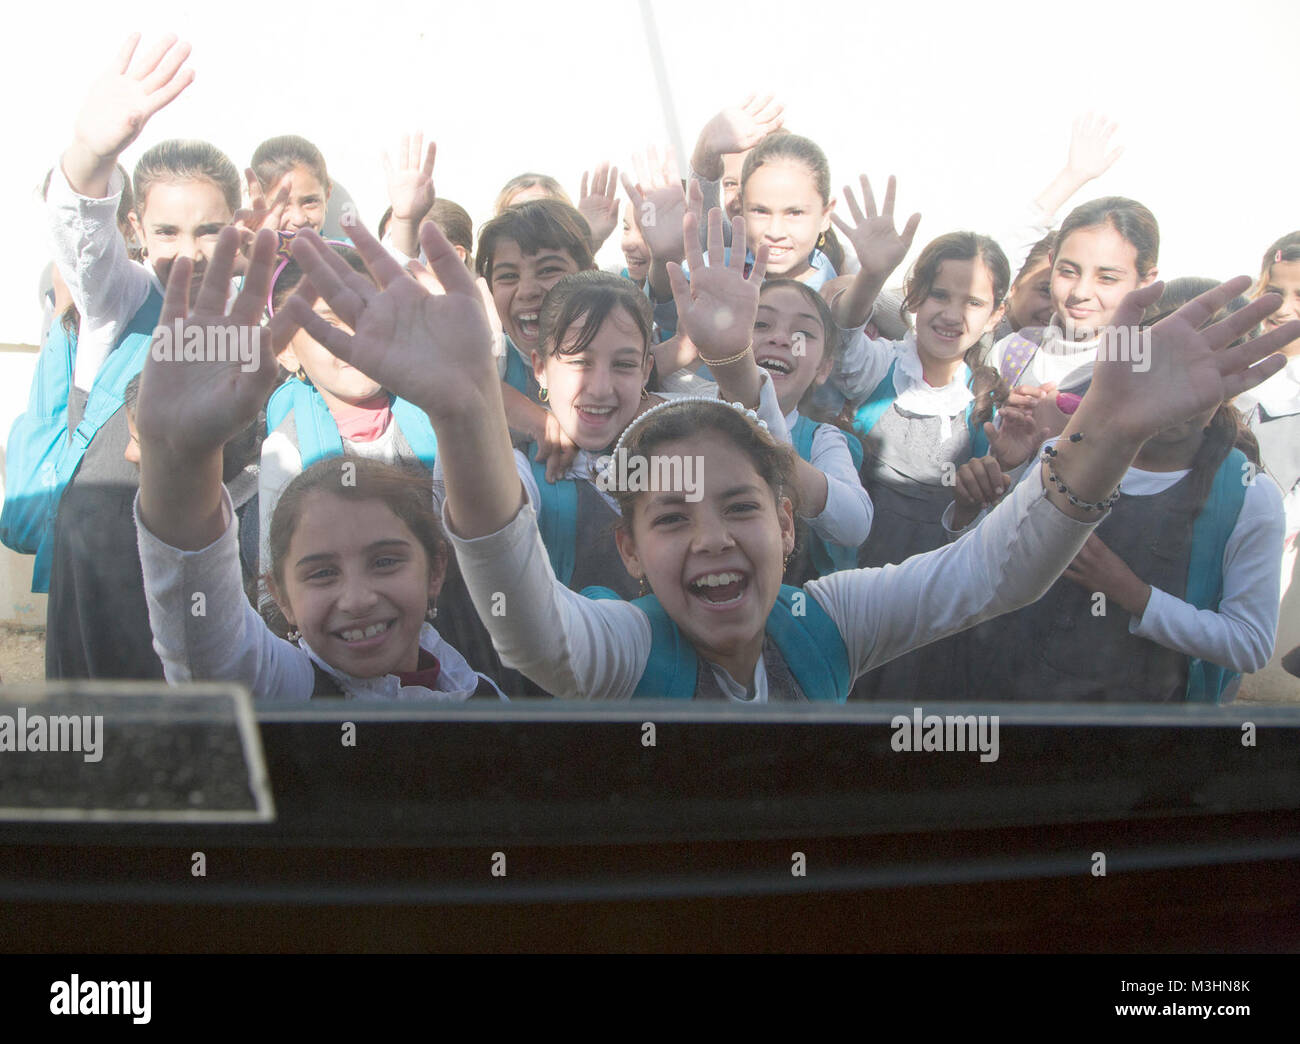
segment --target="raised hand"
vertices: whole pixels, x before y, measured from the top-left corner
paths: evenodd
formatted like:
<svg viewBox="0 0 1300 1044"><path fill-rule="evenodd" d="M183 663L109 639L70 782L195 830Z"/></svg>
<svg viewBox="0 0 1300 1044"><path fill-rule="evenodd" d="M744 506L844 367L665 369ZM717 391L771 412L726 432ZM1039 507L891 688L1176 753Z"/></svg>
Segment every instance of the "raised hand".
<svg viewBox="0 0 1300 1044"><path fill-rule="evenodd" d="M954 487L954 502L952 525L954 530L964 529L983 509L995 505L1010 486L1010 475L1004 474L995 457L972 458L961 465L956 472Z"/></svg>
<svg viewBox="0 0 1300 1044"><path fill-rule="evenodd" d="M721 160L722 155L744 152L754 147L765 137L781 128L784 107L769 95L759 98L751 94L738 106L726 108L713 117L701 131L693 156L692 165L696 172L712 180L722 177Z"/></svg>
<svg viewBox="0 0 1300 1044"><path fill-rule="evenodd" d="M657 150L651 146L644 161L637 155L634 160L638 180L634 184L625 172L622 176L622 182L633 209L633 216L654 260L662 262L679 262L684 259L682 228L687 209L687 200L674 150L670 147L666 149L663 162L659 162Z"/></svg>
<svg viewBox="0 0 1300 1044"><path fill-rule="evenodd" d="M618 224L619 203L615 196L618 180L618 169L603 161L596 166L590 180L587 171L582 176L577 208L587 221L591 231L592 251L596 252L612 233Z"/></svg>
<svg viewBox="0 0 1300 1044"><path fill-rule="evenodd" d="M708 266L699 245L698 218L694 212L687 214L682 232L684 251L691 267L689 283L680 265L670 263L668 270L678 314L678 329L695 344L703 362L730 358L752 343L760 290L767 264L767 245L760 245L751 271L746 276L746 232L743 218L732 218L732 242L729 260L725 262L722 230L723 212L715 207L708 214Z"/></svg>
<svg viewBox="0 0 1300 1044"><path fill-rule="evenodd" d="M143 371L135 420L143 451L156 446L174 459L200 458L220 448L254 420L270 393L277 371L276 354L298 328L282 309L266 327L260 324L276 259L277 237L267 229L258 233L241 290L228 314L226 308L240 234L232 226L222 230L192 309L188 308L193 262L189 257L177 257L171 267L158 327ZM195 354L190 347L196 342L203 350ZM311 294L311 287L300 288L298 293ZM251 359L240 352L249 345Z"/></svg>
<svg viewBox="0 0 1300 1044"><path fill-rule="evenodd" d="M105 185L118 156L139 136L149 118L176 98L193 81L193 70L182 68L190 53L190 44L179 42L174 35L167 35L139 57L134 56L141 37L138 33L130 36L122 46L110 68L95 81L76 120L74 146L65 157L65 170L76 189L83 191L92 186L87 182L103 180Z"/></svg>
<svg viewBox="0 0 1300 1044"><path fill-rule="evenodd" d="M422 132L412 135L403 135L396 153L396 163L386 152L382 158L387 179L389 201L392 207L392 220L419 223L433 206L436 198L433 177L437 143L429 142L426 150Z"/></svg>
<svg viewBox="0 0 1300 1044"><path fill-rule="evenodd" d="M428 264L410 261L405 270L359 221L348 228L353 242L378 286L356 272L312 231L304 231L294 238L293 251L313 288L327 301L338 318L355 332L350 335L317 315L302 297L291 298L286 308L305 331L337 357L428 412L432 420L457 416L491 387L499 405L499 381L492 353L493 337L482 299L472 276L440 230L430 221L421 226L420 237Z"/></svg>
<svg viewBox="0 0 1300 1044"><path fill-rule="evenodd" d="M1108 121L1103 117L1091 113L1074 119L1067 163L1067 169L1075 174L1080 183L1095 179L1107 171L1123 153L1123 147L1108 148L1112 137L1117 129L1117 124Z"/></svg>
<svg viewBox="0 0 1300 1044"><path fill-rule="evenodd" d="M1164 288L1159 281L1128 294L1117 311L1113 325L1104 330L1090 389L1074 418L1086 412L1088 424L1105 423L1142 442L1154 434L1209 411L1270 377L1285 365L1285 357L1272 354L1300 334L1300 321L1293 321L1235 347L1228 347L1281 305L1281 297L1267 293L1219 322L1205 325L1227 302L1250 287L1250 277L1240 276L1202 294L1147 330L1138 329L1144 310L1158 299Z"/></svg>
<svg viewBox="0 0 1300 1044"><path fill-rule="evenodd" d="M863 272L883 279L901 263L911 246L922 215L915 213L909 218L901 233L895 230L894 211L896 188L896 180L892 175L888 182L883 208L877 215L875 199L867 177L861 174L860 179L865 215L858 205L851 188L844 187L845 201L855 225L850 225L833 212L832 221L853 245Z"/></svg>
<svg viewBox="0 0 1300 1044"><path fill-rule="evenodd" d="M543 427L537 438L538 450L534 459L546 464L546 481L553 484L563 478L579 451L579 446L566 434L553 414L547 410Z"/></svg>
<svg viewBox="0 0 1300 1044"><path fill-rule="evenodd" d="M251 206L236 211L233 224L241 233L240 252L246 255L251 249L257 232L263 228L275 231L279 229L285 208L289 202L291 175L286 173L277 187L274 196L268 201L252 168L246 168L245 176Z"/></svg>
<svg viewBox="0 0 1300 1044"><path fill-rule="evenodd" d="M1000 425L986 423L984 427L991 453L1003 471L1009 471L1028 460L1035 452L1040 444L1053 433L1048 428L1040 426L1036 421L1031 410L1012 408L1004 408L999 411Z"/></svg>

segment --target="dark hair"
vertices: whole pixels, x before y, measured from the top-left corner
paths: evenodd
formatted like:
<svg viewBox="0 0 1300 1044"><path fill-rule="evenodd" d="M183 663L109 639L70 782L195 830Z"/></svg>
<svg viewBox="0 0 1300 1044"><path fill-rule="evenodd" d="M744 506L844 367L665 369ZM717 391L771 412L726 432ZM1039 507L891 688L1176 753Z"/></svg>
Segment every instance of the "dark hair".
<svg viewBox="0 0 1300 1044"><path fill-rule="evenodd" d="M571 206L573 202L556 179L548 175L531 172L526 172L510 179L500 190L493 206L493 216L501 216L510 205L510 198L526 189L539 187L555 200Z"/></svg>
<svg viewBox="0 0 1300 1044"><path fill-rule="evenodd" d="M410 529L426 552L431 567L447 554L448 545L430 495L428 472L422 468L398 465L361 457L336 457L314 463L290 481L277 501L270 524L269 545L271 562L268 576L277 591L283 593L285 568L292 536L296 532L308 496L318 492L330 493L352 503L372 500L380 500ZM341 470L345 465L354 470L348 475Z"/></svg>
<svg viewBox="0 0 1300 1044"><path fill-rule="evenodd" d="M131 418L135 417L137 408L139 388L142 374L138 373L129 380L123 390L123 405Z"/></svg>
<svg viewBox="0 0 1300 1044"><path fill-rule="evenodd" d="M533 200L508 209L481 227L474 270L491 284L495 252L501 240L515 241L525 255L535 254L544 249L562 250L570 254L581 271L595 266L590 241L590 228L585 218L573 207L555 200Z"/></svg>
<svg viewBox="0 0 1300 1044"><path fill-rule="evenodd" d="M1283 236L1270 245L1263 258L1259 280L1251 296L1258 298L1265 292L1271 275L1271 269L1274 264L1288 262L1300 262L1300 231L1294 231Z"/></svg>
<svg viewBox="0 0 1300 1044"><path fill-rule="evenodd" d="M1191 513L1193 518L1199 515L1210 493L1216 473L1232 448L1240 448L1253 465L1260 467L1258 442L1246 425L1240 412L1230 403L1222 403L1211 418L1205 430L1205 435L1193 459L1189 474Z"/></svg>
<svg viewBox="0 0 1300 1044"><path fill-rule="evenodd" d="M1052 252L1054 258L1059 257L1061 250L1069 235L1078 230L1106 225L1112 228L1137 250L1136 267L1139 278L1145 278L1158 263L1159 241L1159 229L1154 215L1142 204L1128 198L1113 196L1098 199L1082 204L1071 211L1056 234Z"/></svg>
<svg viewBox="0 0 1300 1044"><path fill-rule="evenodd" d="M382 240L385 234L392 217L393 209L391 205L386 208L378 223L375 234L378 239Z"/></svg>
<svg viewBox="0 0 1300 1044"><path fill-rule="evenodd" d="M451 244L465 249L467 266L472 267L473 243L473 227L472 220L468 212L458 204L450 200L438 198L429 212L428 217L442 232Z"/></svg>
<svg viewBox="0 0 1300 1044"><path fill-rule="evenodd" d="M745 186L752 174L765 163L778 160L794 160L804 165L812 175L818 192L824 204L830 204L831 188L829 164L824 151L813 140L785 131L780 131L766 136L744 159L740 179L740 194L743 201ZM828 227L819 249L825 254L837 273L842 273L844 266L844 251L832 227Z"/></svg>
<svg viewBox="0 0 1300 1044"><path fill-rule="evenodd" d="M302 281L305 274L294 256L290 256L286 264L275 275L271 290L271 302L274 310L278 312L284 303L293 293ZM369 279L372 278L362 258L355 249L338 243L330 243L329 248L345 260L355 271Z"/></svg>
<svg viewBox="0 0 1300 1044"><path fill-rule="evenodd" d="M155 183L163 181L209 180L219 188L232 214L240 208L242 200L240 178L235 166L225 154L209 143L197 140L170 139L154 146L145 152L138 161L134 173L134 193L137 213L141 215L147 204L148 193Z"/></svg>
<svg viewBox="0 0 1300 1044"><path fill-rule="evenodd" d="M622 444L630 458L640 456L648 459L658 446L670 441L695 439L703 432L713 431L726 438L745 454L772 491L774 499L789 498L797 511L797 494L793 479L796 458L791 446L777 442L743 413L726 405L686 399L658 407L642 421L634 421ZM616 489L611 491L619 503L622 521L618 524L630 533L636 500L642 493Z"/></svg>
<svg viewBox="0 0 1300 1044"><path fill-rule="evenodd" d="M900 311L916 312L930 293L942 263L949 260L968 261L979 259L992 276L994 310L1003 303L1010 287L1010 266L1003 249L990 237L966 231L944 234L930 242L922 251L909 273L904 286L904 298ZM1009 390L998 370L984 363L984 347L978 342L966 351L965 361L972 372L971 390L976 396L971 418L977 425L992 419L994 404L1004 402Z"/></svg>
<svg viewBox="0 0 1300 1044"><path fill-rule="evenodd" d="M571 355L581 352L589 346L607 317L618 308L630 316L639 334L645 352L649 351L653 330L653 312L647 297L625 278L596 270L588 270L563 276L546 294L539 313L539 350L544 356L555 354ZM561 339L578 321L582 324L575 343L560 348Z"/></svg>
<svg viewBox="0 0 1300 1044"><path fill-rule="evenodd" d="M1181 277L1167 282L1160 298L1147 308L1140 322L1140 327L1149 327L1159 322L1202 294L1221 285L1215 279L1201 277ZM1210 323L1218 322L1247 305L1250 301L1243 295L1239 295L1230 301L1210 319ZM1248 335L1233 343L1238 344L1247 339Z"/></svg>
<svg viewBox="0 0 1300 1044"><path fill-rule="evenodd" d="M327 195L332 188L323 155L315 145L306 139L296 135L283 135L268 139L260 144L254 151L250 165L263 191L268 192L291 170L299 166L307 168L322 185Z"/></svg>

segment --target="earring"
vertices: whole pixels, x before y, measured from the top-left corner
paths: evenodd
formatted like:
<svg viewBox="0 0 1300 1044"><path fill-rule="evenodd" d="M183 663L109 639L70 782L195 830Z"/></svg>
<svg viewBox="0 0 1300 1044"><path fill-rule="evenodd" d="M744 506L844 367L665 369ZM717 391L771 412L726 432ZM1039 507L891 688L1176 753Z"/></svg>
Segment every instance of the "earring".
<svg viewBox="0 0 1300 1044"><path fill-rule="evenodd" d="M300 631L296 629L290 629L286 634L287 640L295 643L299 641L301 637Z"/></svg>
<svg viewBox="0 0 1300 1044"><path fill-rule="evenodd" d="M815 245L818 250L824 248L826 241L826 233L822 232L819 237Z"/></svg>
<svg viewBox="0 0 1300 1044"><path fill-rule="evenodd" d="M425 616L425 619L431 622L437 618L438 613L438 609L436 606L432 606L427 609Z"/></svg>
<svg viewBox="0 0 1300 1044"><path fill-rule="evenodd" d="M640 396L642 400L648 400L649 394L646 386L643 385Z"/></svg>
<svg viewBox="0 0 1300 1044"><path fill-rule="evenodd" d="M539 388L538 395L539 400L544 403L548 401L549 395L549 391L547 387L543 386Z"/></svg>
<svg viewBox="0 0 1300 1044"><path fill-rule="evenodd" d="M650 593L648 581L645 575L638 576L639 590L639 595L643 597Z"/></svg>

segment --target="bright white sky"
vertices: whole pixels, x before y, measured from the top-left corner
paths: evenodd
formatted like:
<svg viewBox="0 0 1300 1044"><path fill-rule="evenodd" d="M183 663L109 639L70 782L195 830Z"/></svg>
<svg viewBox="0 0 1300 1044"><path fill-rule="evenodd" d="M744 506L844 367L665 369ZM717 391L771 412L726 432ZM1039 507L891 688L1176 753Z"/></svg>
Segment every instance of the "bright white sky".
<svg viewBox="0 0 1300 1044"><path fill-rule="evenodd" d="M1119 121L1126 154L1084 197L1122 193L1148 204L1161 222L1163 276L1255 274L1267 244L1300 225L1300 136L1294 132L1300 6L1292 0L1237 0L1233 3L1094 0L1069 5L1030 0L931 0L903 3L656 0L655 9L687 150L707 117L753 90L776 93L787 105L786 125L817 140L829 155L836 189L864 171L881 186L891 172L900 178L899 208L924 213L916 245L956 227L996 233L1063 165L1073 116L1096 109ZM436 188L482 222L501 183L527 168L552 173L576 196L581 173L603 158L625 165L634 151L668 139L635 0L339 2L181 5L172 0L135 0L127 5L75 2L23 11L27 26L10 23L0 81L7 112L3 196L16 201L15 248L0 260L0 342L33 343L40 332L36 282L48 255L35 189L68 141L86 88L133 29L151 39L172 30L194 44L195 84L151 122L124 159L129 168L144 148L166 137L202 137L222 147L242 171L258 141L275 134L300 133L321 146L335 180L347 188L372 226L387 205L380 156L406 129L421 127L439 142Z"/></svg>

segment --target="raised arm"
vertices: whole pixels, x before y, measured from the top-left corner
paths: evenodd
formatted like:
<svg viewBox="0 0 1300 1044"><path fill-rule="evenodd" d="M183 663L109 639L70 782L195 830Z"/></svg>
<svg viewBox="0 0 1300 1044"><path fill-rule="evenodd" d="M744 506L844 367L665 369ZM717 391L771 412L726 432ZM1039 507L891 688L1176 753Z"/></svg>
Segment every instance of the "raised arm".
<svg viewBox="0 0 1300 1044"><path fill-rule="evenodd" d="M392 214L389 226L389 234L393 247L407 257L417 257L420 247L418 233L422 222L432 208L436 198L433 177L437 143L430 141L426 149L422 132L414 135L403 135L396 156L396 163L386 152L383 159Z"/></svg>
<svg viewBox="0 0 1300 1044"><path fill-rule="evenodd" d="M846 289L831 301L832 315L841 329L850 330L865 325L869 319L875 300L889 276L903 260L911 246L921 218L919 213L912 214L901 232L895 231L894 214L896 179L890 176L882 210L877 214L874 196L867 177L863 174L860 178L865 214L859 207L850 187L844 187L845 200L854 223L850 225L834 213L831 219L853 246L860 264L860 269Z"/></svg>
<svg viewBox="0 0 1300 1044"><path fill-rule="evenodd" d="M855 669L863 671L920 646L1040 598L1077 554L1142 444L1151 436L1254 386L1281 368L1284 358L1270 354L1300 333L1300 322L1288 323L1263 337L1229 348L1230 344L1279 306L1280 298L1268 294L1216 324L1200 329L1227 301L1250 285L1248 277L1240 277L1202 295L1151 329L1150 368L1140 374L1115 351L1102 352L1089 390L1048 463L1014 489L977 529L950 545L895 566L837 574L809 585L841 624ZM1129 294L1106 336L1138 336L1140 315L1164 290L1158 283Z"/></svg>

